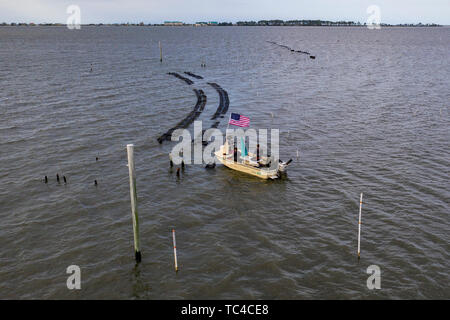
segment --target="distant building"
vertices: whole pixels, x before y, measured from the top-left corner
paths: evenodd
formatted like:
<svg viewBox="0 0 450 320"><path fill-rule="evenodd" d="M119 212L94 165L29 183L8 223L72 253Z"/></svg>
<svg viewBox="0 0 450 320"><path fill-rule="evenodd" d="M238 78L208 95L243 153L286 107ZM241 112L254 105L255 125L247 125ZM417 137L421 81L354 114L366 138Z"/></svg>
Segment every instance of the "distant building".
<svg viewBox="0 0 450 320"><path fill-rule="evenodd" d="M194 22L196 23L192 25L199 27L197 26L218 26L219 24L219 22L214 21L210 21L208 22Z"/></svg>
<svg viewBox="0 0 450 320"><path fill-rule="evenodd" d="M165 21L164 24L166 26L181 26L185 23L178 21Z"/></svg>

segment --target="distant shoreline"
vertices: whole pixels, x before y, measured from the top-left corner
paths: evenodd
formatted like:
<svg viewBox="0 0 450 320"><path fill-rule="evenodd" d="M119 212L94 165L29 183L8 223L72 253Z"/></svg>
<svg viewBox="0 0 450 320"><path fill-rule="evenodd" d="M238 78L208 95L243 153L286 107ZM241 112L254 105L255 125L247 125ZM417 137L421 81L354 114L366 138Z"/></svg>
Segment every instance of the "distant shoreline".
<svg viewBox="0 0 450 320"><path fill-rule="evenodd" d="M101 23L79 24L82 26L137 26L143 27L154 26L170 26L179 27L183 26L202 27L233 26L283 26L287 27L296 26L331 27L367 27L366 23L350 21L334 21L312 20L291 20L287 21L279 20L262 20L258 21L239 21L235 23L227 22L219 22L211 21L207 22L185 23L181 21L165 21L164 23L154 24L141 22L137 23L132 23L128 22L124 23ZM415 24L401 23L403 24L392 24L380 23L380 27L442 27L443 25L432 23L423 24L419 22ZM0 26L66 26L66 23L37 23L13 22L9 23L3 22Z"/></svg>
<svg viewBox="0 0 450 320"><path fill-rule="evenodd" d="M137 24L81 24L80 27L199 27L192 24L185 24L178 26L173 26L161 24L147 24L143 25ZM248 25L239 25L233 24L228 27L352 27L356 28L361 27L367 27L367 25L301 25L278 25L274 26ZM32 24L18 23L16 24L0 24L0 27L43 27L41 26L50 27L67 27L67 24ZM380 27L393 27L402 28L409 27L420 28L441 27L445 27L448 25L428 24L417 25L401 24L396 25L384 24L380 24ZM217 27L226 27L223 25L218 25Z"/></svg>

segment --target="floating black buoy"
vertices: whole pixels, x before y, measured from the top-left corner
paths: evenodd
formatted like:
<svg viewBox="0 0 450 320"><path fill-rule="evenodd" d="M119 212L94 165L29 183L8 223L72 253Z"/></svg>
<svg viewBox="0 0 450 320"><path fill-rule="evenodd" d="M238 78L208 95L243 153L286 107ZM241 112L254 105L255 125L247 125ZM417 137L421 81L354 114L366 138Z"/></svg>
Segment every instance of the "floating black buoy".
<svg viewBox="0 0 450 320"><path fill-rule="evenodd" d="M315 59L315 56L310 56L311 59Z"/></svg>
<svg viewBox="0 0 450 320"><path fill-rule="evenodd" d="M97 180L94 180L94 185L97 186L98 185Z"/></svg>
<svg viewBox="0 0 450 320"><path fill-rule="evenodd" d="M215 168L216 164L214 163L209 163L204 167L207 169L211 169Z"/></svg>
<svg viewBox="0 0 450 320"><path fill-rule="evenodd" d="M56 177L58 184L60 181L59 174L57 173Z"/></svg>
<svg viewBox="0 0 450 320"><path fill-rule="evenodd" d="M67 182L65 175L64 177L63 175L63 180L66 185Z"/></svg>
<svg viewBox="0 0 450 320"><path fill-rule="evenodd" d="M46 175L44 178L44 182L47 183L48 183L48 178Z"/></svg>

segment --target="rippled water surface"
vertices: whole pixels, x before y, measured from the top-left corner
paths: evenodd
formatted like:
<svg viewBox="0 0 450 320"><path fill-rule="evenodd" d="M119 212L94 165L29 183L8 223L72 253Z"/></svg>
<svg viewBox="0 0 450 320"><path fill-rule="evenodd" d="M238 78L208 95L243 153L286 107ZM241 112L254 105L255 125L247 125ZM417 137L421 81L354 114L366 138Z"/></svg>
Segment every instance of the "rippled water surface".
<svg viewBox="0 0 450 320"><path fill-rule="evenodd" d="M450 299L448 267L450 263L449 175L450 28L384 28L370 31L365 28L263 27L83 27L78 32L58 27L1 27L0 40L0 298L205 299L416 298ZM174 142L157 143L156 138L187 115L197 103L193 88L204 90L208 100L200 119L208 128L219 101L218 93L206 82L215 82L229 93L230 110L250 117L253 128L280 128L280 158L293 158L287 179L266 182L219 166L209 171L198 165L189 165L179 180L169 169L168 156ZM134 143L143 262L135 267L126 148L127 143ZM81 290L71 291L66 288L66 268L73 264L81 266ZM381 268L381 290L368 290L366 268L373 263ZM359 194L364 193L361 260L356 259ZM205 77L190 85L166 73L190 71ZM180 272L174 273L171 229L176 228ZM267 42L274 41L316 55L315 61ZM67 176L68 184L56 183L56 173ZM164 61L160 64L158 41L163 45ZM218 127L224 130L228 113ZM41 181L48 174L49 184Z"/></svg>

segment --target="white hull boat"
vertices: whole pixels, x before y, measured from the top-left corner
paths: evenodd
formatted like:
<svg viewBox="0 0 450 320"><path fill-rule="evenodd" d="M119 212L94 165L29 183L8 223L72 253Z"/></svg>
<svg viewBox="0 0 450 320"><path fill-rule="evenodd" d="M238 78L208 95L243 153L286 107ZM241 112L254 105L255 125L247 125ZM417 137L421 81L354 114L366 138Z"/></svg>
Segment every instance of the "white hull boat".
<svg viewBox="0 0 450 320"><path fill-rule="evenodd" d="M241 157L241 150L237 148L238 154L236 161L233 153L228 153L228 144L226 143L220 147L219 151L215 152L215 155L218 161L229 168L235 170L255 176L264 179L276 179L281 177L282 173L286 172L287 167L292 160L287 162L279 161L275 164L270 163L274 160L270 157L262 157L257 161L256 155L252 153L248 153L245 157Z"/></svg>

